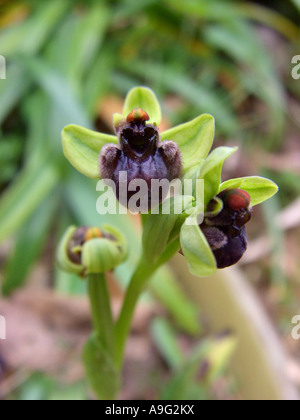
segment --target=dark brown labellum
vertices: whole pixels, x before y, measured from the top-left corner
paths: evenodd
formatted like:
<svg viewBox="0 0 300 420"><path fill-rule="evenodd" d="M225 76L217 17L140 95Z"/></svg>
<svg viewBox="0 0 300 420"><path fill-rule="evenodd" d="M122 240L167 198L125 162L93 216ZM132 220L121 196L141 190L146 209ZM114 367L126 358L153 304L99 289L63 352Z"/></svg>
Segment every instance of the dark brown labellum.
<svg viewBox="0 0 300 420"><path fill-rule="evenodd" d="M68 250L67 248L68 255L71 261L76 264L81 265L81 249L85 242L95 238L105 238L113 240L117 240L111 235L103 232L97 227L82 226L77 228L70 240L68 244Z"/></svg>
<svg viewBox="0 0 300 420"><path fill-rule="evenodd" d="M119 141L118 147L114 145L107 145L102 149L99 162L100 166L100 174L102 179L108 179L114 181L116 188L116 193L117 197L122 204L128 207L129 199L139 192L139 188L133 188L138 179L145 181L147 188L146 196L142 196L142 201L146 203L147 209L150 210L153 205L157 205L164 199L166 194L159 194L157 202L152 201L151 186L151 180L168 180L169 182L181 176L182 165L180 152L176 142L168 141L161 142L159 129L155 125L145 124L149 117L145 111L136 109L129 114L126 121L117 132ZM126 180L120 182L120 173L126 173Z"/></svg>
<svg viewBox="0 0 300 420"><path fill-rule="evenodd" d="M71 261L76 264L81 264L81 252L74 252L75 247L80 247L84 244L85 240L85 236L90 228L87 226L80 226L74 233L69 242L68 247L68 255Z"/></svg>
<svg viewBox="0 0 300 420"><path fill-rule="evenodd" d="M245 224L251 219L250 198L246 191L234 189L221 192L218 196L222 200L224 205L222 211L217 215L211 216L207 216L201 226L200 226L213 252L216 259L218 268L224 268L232 265L238 262L245 252L247 248L247 237ZM208 207L208 209L215 204L212 202Z"/></svg>

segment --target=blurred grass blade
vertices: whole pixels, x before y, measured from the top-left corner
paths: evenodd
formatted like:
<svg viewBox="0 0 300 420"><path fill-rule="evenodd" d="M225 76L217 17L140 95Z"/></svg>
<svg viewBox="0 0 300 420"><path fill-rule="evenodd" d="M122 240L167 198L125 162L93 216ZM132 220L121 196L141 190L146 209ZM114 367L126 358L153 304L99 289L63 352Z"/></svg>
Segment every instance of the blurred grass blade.
<svg viewBox="0 0 300 420"><path fill-rule="evenodd" d="M8 66L7 71L7 79L4 83L0 82L0 126L11 111L17 104L30 87L31 81L28 77L27 73L22 67L14 64Z"/></svg>
<svg viewBox="0 0 300 420"><path fill-rule="evenodd" d="M43 250L45 243L48 239L48 235L51 223L55 214L55 209L57 202L51 194L37 209L19 232L16 242L14 252L5 270L5 278L2 290L4 295L9 295L16 289L22 286L25 280L29 270Z"/></svg>
<svg viewBox="0 0 300 420"><path fill-rule="evenodd" d="M40 165L33 168L28 168L21 172L14 183L5 193L0 200L0 243L5 239L11 235L13 235L32 214L36 208L51 192L59 180L59 173L50 161L41 163Z"/></svg>
<svg viewBox="0 0 300 420"><path fill-rule="evenodd" d="M232 111L231 106L228 102L225 105L224 98L219 97L216 91L212 91L206 87L203 83L197 83L190 78L175 70L171 67L165 64L152 63L146 63L139 61L132 61L129 63L128 61L123 64L126 71L143 77L147 75L152 84L160 84L168 91L175 92L188 101L196 108L195 113L209 113L213 115L218 122L218 126L227 134L229 134L236 131L239 126L238 122Z"/></svg>
<svg viewBox="0 0 300 420"><path fill-rule="evenodd" d="M68 15L64 20L62 25L60 25L58 30L47 46L46 54L45 55L48 63L67 79L76 92L82 94L82 82L85 75L96 58L103 41L107 28L110 22L110 12L106 5L100 2L95 2L82 13L73 13Z"/></svg>
<svg viewBox="0 0 300 420"><path fill-rule="evenodd" d="M83 83L84 85L82 95L82 101L84 105L84 108L88 111L89 115L97 114L99 106L102 102L103 97L111 92L111 82L113 71L115 64L116 57L114 57L113 52L106 48L104 51L103 47L98 55L97 59L90 68L87 76Z"/></svg>
<svg viewBox="0 0 300 420"><path fill-rule="evenodd" d="M151 325L151 333L154 341L161 354L171 369L175 369L182 365L184 361L184 357L179 345L177 341L177 337L176 333L168 321L163 318L155 318Z"/></svg>
<svg viewBox="0 0 300 420"><path fill-rule="evenodd" d="M272 283L277 286L283 300L286 296L287 292L287 280L285 276L283 267L285 263L285 253L287 252L284 233L279 223L276 223L276 217L280 212L280 205L278 197L274 196L273 199L266 202L262 206L264 217L268 232L268 236L269 242L271 246L271 256L270 271Z"/></svg>
<svg viewBox="0 0 300 420"><path fill-rule="evenodd" d="M291 0L292 2L299 10L300 12L300 0Z"/></svg>
<svg viewBox="0 0 300 420"><path fill-rule="evenodd" d="M49 141L48 136L48 121L50 104L47 95L43 92L39 91L29 96L22 104L22 115L24 119L26 119L28 126L28 133L24 149L24 160L28 166L34 166L38 164L40 157L51 152L54 142ZM45 133L47 133L47 137L45 137Z"/></svg>
<svg viewBox="0 0 300 420"><path fill-rule="evenodd" d="M21 62L28 70L32 77L48 95L52 100L55 106L66 118L69 124L74 123L79 124L86 127L90 127L90 122L86 114L73 91L68 80L63 77L49 66L47 63L39 59L35 59L22 59Z"/></svg>
<svg viewBox="0 0 300 420"><path fill-rule="evenodd" d="M197 17L201 19L214 20L218 21L231 20L238 17L238 10L235 6L231 1L222 2L222 7L220 7L220 2L217 0L212 0L208 1L204 0L186 0L183 2L179 2L176 0L163 0L168 5L174 10L185 15L193 16L193 18Z"/></svg>
<svg viewBox="0 0 300 420"><path fill-rule="evenodd" d="M163 267L154 275L151 281L150 286L152 294L160 301L169 312L174 319L177 325L185 332L192 335L197 335L201 333L202 327L200 320L200 311L186 295L178 280L169 268Z"/></svg>
<svg viewBox="0 0 300 420"><path fill-rule="evenodd" d="M95 2L91 6L82 17L78 29L72 39L72 43L70 47L69 56L67 60L68 66L68 72L67 79L76 82L80 81L85 71L89 69L91 64L95 58L104 38L110 19L110 12L105 3Z"/></svg>
<svg viewBox="0 0 300 420"><path fill-rule="evenodd" d="M26 20L16 25L10 27L2 31L0 42L0 50L3 55L9 58L15 54L30 55L36 54L43 45L59 20L65 13L69 7L68 2L57 0L53 0L50 2L40 2L38 6L35 6L34 13Z"/></svg>
<svg viewBox="0 0 300 420"><path fill-rule="evenodd" d="M182 400L191 399L193 397L197 399L194 392L195 388L197 374L200 380L210 385L215 380L216 380L228 365L230 358L231 358L236 347L236 339L232 336L227 334L222 337L211 339L206 339L199 343L190 355L188 359L177 371L163 392L162 399L167 400Z"/></svg>

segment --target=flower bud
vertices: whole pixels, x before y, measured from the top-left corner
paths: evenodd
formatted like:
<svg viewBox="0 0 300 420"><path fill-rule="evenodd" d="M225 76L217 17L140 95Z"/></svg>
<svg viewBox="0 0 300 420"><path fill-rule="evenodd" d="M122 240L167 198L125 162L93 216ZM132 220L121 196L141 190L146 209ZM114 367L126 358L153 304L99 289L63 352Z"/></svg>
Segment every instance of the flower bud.
<svg viewBox="0 0 300 420"><path fill-rule="evenodd" d="M224 268L232 265L238 262L245 252L247 248L248 239L244 225L251 219L250 197L247 192L239 189L223 190L218 196L209 203L208 207L208 211L204 220L200 227L206 238L216 259L218 268ZM218 213L214 212L216 206L217 200L221 200L223 204L222 208Z"/></svg>
<svg viewBox="0 0 300 420"><path fill-rule="evenodd" d="M167 141L161 142L160 132L156 125L148 124L149 116L144 110L137 108L128 114L126 119L122 118L119 114L114 117L114 122L116 133L118 137L118 146L110 144L102 148L99 161L100 171L101 178L106 179L113 180L116 186L116 194L119 201L128 208L129 206L130 198L141 191L133 191L134 182L141 180L145 182L145 191L141 192L141 202L146 204L147 210L163 201L167 195L158 194L157 201L151 200L151 181L156 180L160 181L164 179L171 181L181 176L182 166L181 155L178 147L176 143L172 141ZM126 180L122 181L120 175L122 172L127 174Z"/></svg>
<svg viewBox="0 0 300 420"><path fill-rule="evenodd" d="M124 237L115 229L109 226L105 226L102 231L96 227L83 226L78 228L72 226L66 232L59 246L57 258L60 268L68 272L75 273L83 277L89 274L101 274L112 270L124 261L127 253L127 246Z"/></svg>

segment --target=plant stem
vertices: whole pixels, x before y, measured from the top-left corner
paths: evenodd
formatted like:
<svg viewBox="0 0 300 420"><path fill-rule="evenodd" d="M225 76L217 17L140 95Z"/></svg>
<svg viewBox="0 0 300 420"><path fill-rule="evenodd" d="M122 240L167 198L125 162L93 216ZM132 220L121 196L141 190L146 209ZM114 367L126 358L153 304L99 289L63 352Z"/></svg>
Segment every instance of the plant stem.
<svg viewBox="0 0 300 420"><path fill-rule="evenodd" d="M122 309L115 329L116 347L116 351L115 355L116 359L116 366L121 370L123 359L124 349L129 332L134 312L138 299L144 290L147 283L158 268L160 264L148 264L143 257L142 257L139 263L128 287Z"/></svg>
<svg viewBox="0 0 300 420"><path fill-rule="evenodd" d="M114 352L114 325L110 302L110 298L107 286L106 278L105 274L90 274L88 277L88 287L94 328L98 339L99 339L105 348L111 352Z"/></svg>

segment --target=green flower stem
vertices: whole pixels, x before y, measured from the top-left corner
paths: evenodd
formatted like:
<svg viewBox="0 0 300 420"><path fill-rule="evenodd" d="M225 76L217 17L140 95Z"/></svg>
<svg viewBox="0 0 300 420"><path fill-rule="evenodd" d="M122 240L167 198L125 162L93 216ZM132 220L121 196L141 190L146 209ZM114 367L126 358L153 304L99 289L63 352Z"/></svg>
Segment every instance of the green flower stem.
<svg viewBox="0 0 300 420"><path fill-rule="evenodd" d="M88 277L88 286L92 315L93 323L95 331L97 337L101 342L104 347L110 352L114 353L114 325L110 302L110 298L108 290L106 278L105 274L90 274Z"/></svg>
<svg viewBox="0 0 300 420"><path fill-rule="evenodd" d="M124 351L126 342L130 329L135 308L139 298L145 289L147 283L161 264L159 261L157 264L150 264L142 257L139 263L128 287L122 309L115 329L116 348L115 358L116 356L116 365L120 370L122 367Z"/></svg>

